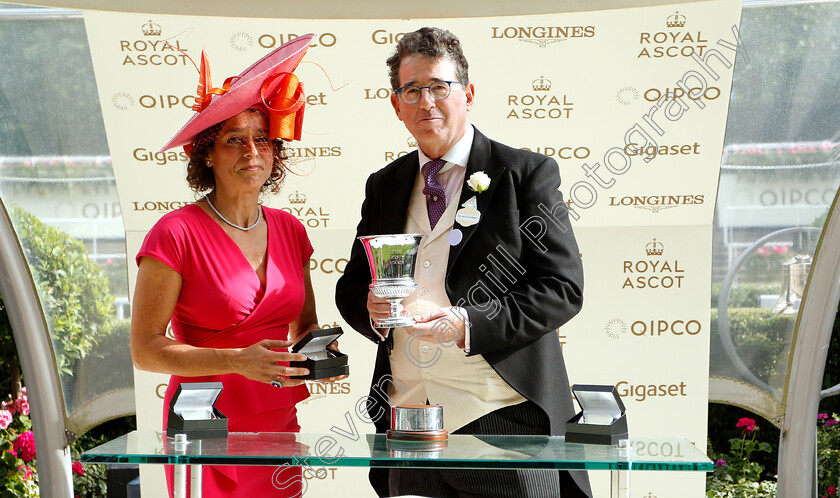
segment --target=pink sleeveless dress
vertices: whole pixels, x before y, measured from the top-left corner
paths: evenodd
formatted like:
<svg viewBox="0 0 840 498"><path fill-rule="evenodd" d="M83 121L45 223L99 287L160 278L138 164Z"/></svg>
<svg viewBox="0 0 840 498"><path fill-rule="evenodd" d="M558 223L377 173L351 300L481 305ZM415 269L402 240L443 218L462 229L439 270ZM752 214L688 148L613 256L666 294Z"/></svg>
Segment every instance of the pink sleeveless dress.
<svg viewBox="0 0 840 498"><path fill-rule="evenodd" d="M304 303L303 269L314 251L302 224L290 214L280 210L262 207L268 228L266 284L264 289L257 275L238 247L217 223L198 206L191 204L162 217L147 235L136 258L137 264L146 255L169 265L182 276L183 284L171 322L173 337L180 342L200 347L227 348L246 347L264 339L288 339L288 325L299 315ZM228 418L229 432L297 432L300 428L297 422L295 404L309 396L307 387L280 388L250 380L238 374L195 377L171 376L164 400L164 429L170 399L181 382L222 382L223 388L215 407ZM203 466L204 497L300 496L300 468ZM166 467L170 497L172 493L171 466Z"/></svg>

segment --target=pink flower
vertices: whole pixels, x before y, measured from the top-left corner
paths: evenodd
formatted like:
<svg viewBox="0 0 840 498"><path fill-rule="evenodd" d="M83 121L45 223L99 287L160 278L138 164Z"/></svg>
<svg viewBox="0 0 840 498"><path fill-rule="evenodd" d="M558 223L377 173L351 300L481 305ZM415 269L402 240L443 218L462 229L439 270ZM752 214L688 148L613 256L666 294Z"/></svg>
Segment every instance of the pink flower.
<svg viewBox="0 0 840 498"><path fill-rule="evenodd" d="M835 486L829 486L827 489L827 494L830 495L836 495L836 491L837 491Z"/></svg>
<svg viewBox="0 0 840 498"><path fill-rule="evenodd" d="M13 421L13 413L8 410L0 410L0 429L7 429Z"/></svg>
<svg viewBox="0 0 840 498"><path fill-rule="evenodd" d="M818 422L819 421L826 420L830 417L829 416L827 413L819 413L817 417Z"/></svg>
<svg viewBox="0 0 840 498"><path fill-rule="evenodd" d="M85 470L82 463L78 461L74 461L72 465L72 472L75 474L79 475L83 475L85 474Z"/></svg>
<svg viewBox="0 0 840 498"><path fill-rule="evenodd" d="M735 426L742 429L742 433L752 432L758 429L757 425L755 424L755 420L750 418L741 418Z"/></svg>
<svg viewBox="0 0 840 498"><path fill-rule="evenodd" d="M718 459L715 461L715 465L718 466L723 467L727 466L727 464L726 460L722 459Z"/></svg>
<svg viewBox="0 0 840 498"><path fill-rule="evenodd" d="M827 429L834 425L840 423L839 421L833 418L829 418L831 419L826 420L825 424L825 428Z"/></svg>
<svg viewBox="0 0 840 498"><path fill-rule="evenodd" d="M12 400L11 394L9 394L6 401L0 402L0 410L9 410L14 416L17 412L23 415L30 415L30 409L25 387L23 387L19 396L16 400Z"/></svg>
<svg viewBox="0 0 840 498"><path fill-rule="evenodd" d="M13 443L13 447L20 457L22 459L26 462L30 462L36 459L36 450L34 442L34 437L32 431L27 431L18 435Z"/></svg>
<svg viewBox="0 0 840 498"><path fill-rule="evenodd" d="M9 395L8 400L1 403L0 404L0 409L9 411L13 416L16 412L15 402L11 400L11 395Z"/></svg>
<svg viewBox="0 0 840 498"><path fill-rule="evenodd" d="M21 396L15 402L15 407L20 414L29 416L30 410L28 399L24 391Z"/></svg>

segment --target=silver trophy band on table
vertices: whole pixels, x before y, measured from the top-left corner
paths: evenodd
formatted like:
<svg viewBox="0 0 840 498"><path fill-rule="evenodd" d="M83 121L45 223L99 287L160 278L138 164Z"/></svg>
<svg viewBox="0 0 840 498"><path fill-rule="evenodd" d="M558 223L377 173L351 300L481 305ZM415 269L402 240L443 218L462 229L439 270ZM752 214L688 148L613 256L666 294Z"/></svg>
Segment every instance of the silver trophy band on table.
<svg viewBox="0 0 840 498"><path fill-rule="evenodd" d="M391 234L358 237L364 247L371 271L371 281L370 288L374 295L388 300L391 306L390 316L375 321L374 328L392 328L415 325L413 317L403 314L402 299L409 296L418 286L413 277L419 245L423 235L419 234Z"/></svg>
<svg viewBox="0 0 840 498"><path fill-rule="evenodd" d="M374 324L375 328L392 328L415 325L413 318L407 314L403 314L402 300L416 290L418 286L413 277L419 247L423 234L389 234L358 237L365 250L371 273L371 281L370 288L375 296L386 299L390 302L391 309L388 317L376 320ZM447 447L448 433L443 427L443 407L435 405L406 405L402 406L392 406L391 429L386 432L388 446L392 456L399 457L417 456L422 454L424 458L432 458L440 454L441 450Z"/></svg>

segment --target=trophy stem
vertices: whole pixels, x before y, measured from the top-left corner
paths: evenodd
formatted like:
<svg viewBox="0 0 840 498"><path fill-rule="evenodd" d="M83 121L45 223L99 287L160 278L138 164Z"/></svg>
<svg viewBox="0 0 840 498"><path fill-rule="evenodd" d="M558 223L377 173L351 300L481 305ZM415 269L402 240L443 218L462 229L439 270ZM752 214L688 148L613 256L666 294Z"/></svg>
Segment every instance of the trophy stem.
<svg viewBox="0 0 840 498"><path fill-rule="evenodd" d="M403 307L401 303L402 298L398 298L394 299L389 299L390 304L391 308L391 317L397 317L402 316Z"/></svg>
<svg viewBox="0 0 840 498"><path fill-rule="evenodd" d="M401 303L403 298L387 298L391 306L391 315L385 318L377 320L374 324L374 328L392 328L410 326L414 326L415 322L411 316L401 314L404 308Z"/></svg>

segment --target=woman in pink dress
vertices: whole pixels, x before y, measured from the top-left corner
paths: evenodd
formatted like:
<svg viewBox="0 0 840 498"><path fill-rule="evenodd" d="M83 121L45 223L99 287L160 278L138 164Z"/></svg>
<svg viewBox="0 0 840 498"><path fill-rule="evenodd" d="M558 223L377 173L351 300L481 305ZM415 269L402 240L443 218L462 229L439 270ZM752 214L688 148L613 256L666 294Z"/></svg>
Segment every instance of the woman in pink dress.
<svg viewBox="0 0 840 498"><path fill-rule="evenodd" d="M264 192L277 192L285 176L283 140L299 139L303 107L302 87L292 73L308 45L311 34L289 42L251 66L223 89L211 89L208 66L203 53L197 112L163 149L182 145L190 156L187 179L194 192L207 194L200 200L163 216L148 234L136 258L139 268L134 297L131 330L131 356L138 369L172 374L164 400L164 411L180 382L222 382L223 388L215 406L227 417L230 432L299 432L295 404L309 396L303 381L288 377L309 373L306 369L289 367L288 361L305 359L304 355L287 352L288 347L312 329L319 329L308 263L313 250L302 223L287 212L261 206L259 201ZM204 497L300 496L302 489L299 467L259 467L203 466ZM170 495L172 487L171 467L167 473ZM173 337L165 335L170 322Z"/></svg>

